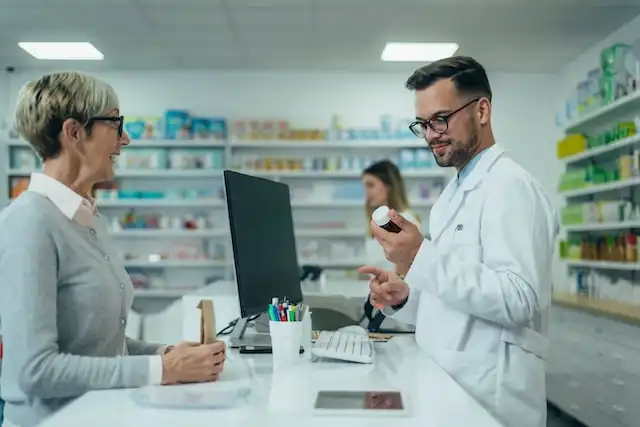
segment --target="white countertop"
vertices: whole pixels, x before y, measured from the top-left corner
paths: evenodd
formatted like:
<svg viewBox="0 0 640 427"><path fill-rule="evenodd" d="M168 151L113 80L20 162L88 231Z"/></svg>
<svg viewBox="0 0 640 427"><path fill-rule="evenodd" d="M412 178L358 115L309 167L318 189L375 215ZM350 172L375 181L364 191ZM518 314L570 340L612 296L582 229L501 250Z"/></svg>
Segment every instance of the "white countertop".
<svg viewBox="0 0 640 427"><path fill-rule="evenodd" d="M437 365L425 355L420 353L412 337L398 337L387 343L378 344L375 363L371 366L336 362L303 362L281 377L276 386L272 388L271 355L242 356L230 350L230 360L220 381L196 386L212 393L229 387L249 385L251 391L247 397L238 401L232 408L218 409L162 409L138 406L132 399L132 390L95 391L86 394L41 424L42 427L133 427L174 425L182 427L239 426L282 427L283 418L287 418L298 426L315 427L357 426L473 427L500 427L499 423L465 392ZM407 412L405 416L391 418L377 414L357 416L318 416L312 409L317 390L376 390L399 389L407 396Z"/></svg>

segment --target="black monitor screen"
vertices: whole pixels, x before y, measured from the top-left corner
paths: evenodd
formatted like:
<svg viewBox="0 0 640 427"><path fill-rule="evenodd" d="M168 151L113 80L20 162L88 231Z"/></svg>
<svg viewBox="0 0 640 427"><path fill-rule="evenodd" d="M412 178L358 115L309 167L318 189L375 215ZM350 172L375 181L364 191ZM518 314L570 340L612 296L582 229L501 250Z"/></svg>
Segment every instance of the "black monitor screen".
<svg viewBox="0 0 640 427"><path fill-rule="evenodd" d="M235 270L241 311L241 316L245 318L265 311L273 297L286 298L292 303L296 304L302 301L300 278L291 208L289 187L285 184L261 178L230 171L224 171L225 188L234 257Z"/></svg>

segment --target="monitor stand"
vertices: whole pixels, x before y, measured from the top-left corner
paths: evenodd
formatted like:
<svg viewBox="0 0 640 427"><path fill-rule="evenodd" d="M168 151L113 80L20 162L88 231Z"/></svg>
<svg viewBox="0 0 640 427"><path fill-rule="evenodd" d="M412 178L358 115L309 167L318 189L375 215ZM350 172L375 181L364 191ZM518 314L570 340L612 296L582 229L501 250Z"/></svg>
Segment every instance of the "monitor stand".
<svg viewBox="0 0 640 427"><path fill-rule="evenodd" d="M245 336L245 333L249 324L248 318L240 318L236 324L230 336L230 346L233 348L248 347L254 347L258 348L271 347L271 342L268 327L268 321L266 324L266 328L260 326L265 324L259 320L263 317L262 315L257 319L255 321L256 329L255 333L252 333Z"/></svg>

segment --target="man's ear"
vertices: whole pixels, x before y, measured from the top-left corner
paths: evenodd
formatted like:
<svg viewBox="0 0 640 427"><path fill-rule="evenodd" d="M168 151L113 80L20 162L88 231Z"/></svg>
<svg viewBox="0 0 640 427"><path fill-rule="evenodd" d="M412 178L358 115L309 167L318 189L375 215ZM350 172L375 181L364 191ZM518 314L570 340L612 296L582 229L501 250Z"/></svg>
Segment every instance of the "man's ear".
<svg viewBox="0 0 640 427"><path fill-rule="evenodd" d="M491 112L491 104L487 97L482 97L478 102L478 118L481 125L485 125L490 122Z"/></svg>

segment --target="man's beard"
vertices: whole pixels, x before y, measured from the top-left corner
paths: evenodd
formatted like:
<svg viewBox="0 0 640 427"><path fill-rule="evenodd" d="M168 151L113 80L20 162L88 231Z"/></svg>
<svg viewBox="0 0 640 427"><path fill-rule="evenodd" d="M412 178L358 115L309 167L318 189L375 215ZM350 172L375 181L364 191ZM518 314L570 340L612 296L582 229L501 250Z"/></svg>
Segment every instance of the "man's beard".
<svg viewBox="0 0 640 427"><path fill-rule="evenodd" d="M467 142L455 141L451 140L447 141L438 141L438 144L447 144L450 151L447 158L440 157L433 153L434 158L439 167L456 167L460 169L469 162L469 161L473 156L479 144L477 133L473 130Z"/></svg>

